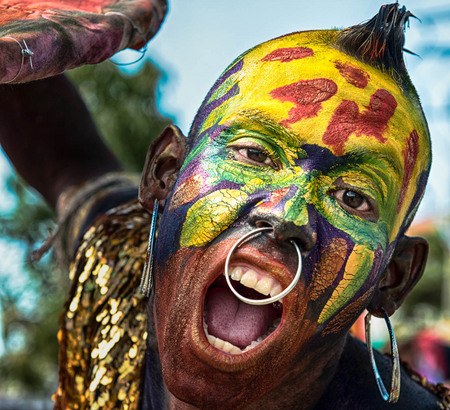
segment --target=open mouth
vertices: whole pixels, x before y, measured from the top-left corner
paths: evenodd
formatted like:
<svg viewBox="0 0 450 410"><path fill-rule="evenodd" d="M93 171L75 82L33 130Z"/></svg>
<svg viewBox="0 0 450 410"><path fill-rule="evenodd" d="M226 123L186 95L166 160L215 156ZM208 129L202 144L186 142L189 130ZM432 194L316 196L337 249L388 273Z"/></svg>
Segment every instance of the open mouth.
<svg viewBox="0 0 450 410"><path fill-rule="evenodd" d="M243 303L233 295L226 283L224 275L220 275L208 289L205 298L203 324L205 333L210 344L222 351L234 355L243 353L255 347L275 331L280 323L283 310L283 303L277 302L267 305L257 306ZM265 299L268 295L275 296L282 292L282 286L277 280L267 274L245 265L235 265L230 268L230 275L233 286L242 296L253 299Z"/></svg>

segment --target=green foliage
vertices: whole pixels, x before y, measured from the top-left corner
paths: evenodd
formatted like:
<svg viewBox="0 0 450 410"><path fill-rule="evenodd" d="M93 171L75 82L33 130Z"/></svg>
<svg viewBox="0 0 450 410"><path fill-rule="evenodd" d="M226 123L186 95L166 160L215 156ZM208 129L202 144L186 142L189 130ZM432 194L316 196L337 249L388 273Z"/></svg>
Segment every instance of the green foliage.
<svg viewBox="0 0 450 410"><path fill-rule="evenodd" d="M120 74L118 67L108 62L97 65L86 66L69 72L69 77L78 85L80 92L93 116L102 136L128 170L140 172L143 166L146 154L151 141L158 136L165 127L172 122L169 118L161 116L157 109L156 98L156 86L162 75L155 66L147 61L137 75Z"/></svg>
<svg viewBox="0 0 450 410"><path fill-rule="evenodd" d="M58 265L54 254L47 255L39 262L31 262L31 252L42 244L50 228L54 229L54 213L36 193L28 189L25 183L12 174L7 181L8 190L15 196L15 206L8 213L0 214L0 237L13 247L21 249L15 268L0 264L0 318L4 351L0 358L0 395L23 396L27 394L49 396L55 391L57 380L57 346L58 317L69 289L67 267ZM128 170L141 171L149 144L171 120L158 112L156 104L156 87L162 73L151 63L147 61L140 71L134 75L125 74L109 61L98 65L84 67L71 71L68 75L78 87L96 122L103 137Z"/></svg>
<svg viewBox="0 0 450 410"><path fill-rule="evenodd" d="M24 248L24 260L18 260L16 268L21 268L23 280L17 277L9 277L7 272L0 272L0 301L2 324L2 339L6 350L0 358L0 392L12 394L16 392L48 392L54 389L57 370L57 345L56 336L58 329L57 317L64 300L64 295L68 289L66 275L55 265L53 255L48 256L41 263L31 263L30 253L45 237L54 217L53 211L34 193L28 190L23 182L11 175L7 183L9 191L14 194L16 201L14 209L6 215L0 215L0 236ZM14 271L13 267L6 267L2 264L2 269Z"/></svg>

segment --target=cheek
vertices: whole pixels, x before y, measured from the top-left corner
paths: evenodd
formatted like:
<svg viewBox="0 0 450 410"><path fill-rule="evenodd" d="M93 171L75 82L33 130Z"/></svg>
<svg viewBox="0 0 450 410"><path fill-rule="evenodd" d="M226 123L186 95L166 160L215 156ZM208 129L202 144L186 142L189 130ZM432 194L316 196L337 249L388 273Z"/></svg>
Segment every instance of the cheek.
<svg viewBox="0 0 450 410"><path fill-rule="evenodd" d="M325 322L334 316L345 306L362 296L376 284L373 277L377 277L377 273L379 265L378 261L374 261L375 256L374 252L362 246L355 244L352 250L346 253L345 260L334 281L334 288L321 313L318 320L320 324Z"/></svg>
<svg viewBox="0 0 450 410"><path fill-rule="evenodd" d="M163 264L157 264L155 271L155 288L156 288L153 313L154 312L158 340L161 347L172 344L179 345L184 335L186 324L179 319L185 316L195 308L198 309L199 305L194 306L193 304L184 302L187 300L200 300L200 296L193 299L192 278L188 276L194 272L202 271L198 268L199 262L203 255L202 251L197 249L180 249L173 252ZM197 283L203 283L201 276ZM193 322L188 325L192 326Z"/></svg>
<svg viewBox="0 0 450 410"><path fill-rule="evenodd" d="M158 239L157 243L156 256L159 263L165 263L171 254L175 253L180 247L180 236L188 215L193 203L206 192L212 188L208 186L209 174L202 168L201 161L195 159L185 163L176 183L172 194L169 198L161 220L158 232Z"/></svg>
<svg viewBox="0 0 450 410"><path fill-rule="evenodd" d="M186 219L183 225L180 240L180 246L185 247L194 246L199 247L204 246L213 240L237 219L239 212L248 199L248 195L240 190L226 189L219 189L203 197L193 204L191 208L187 211Z"/></svg>
<svg viewBox="0 0 450 410"><path fill-rule="evenodd" d="M213 240L238 218L238 214L249 199L249 195L241 189L241 185L229 180L217 178L210 170L210 161L208 162L197 159L187 164L179 177L161 224L161 236L157 241L165 245L159 247L158 255L163 255L160 260L167 260L168 256L179 248L194 246L199 247L205 246ZM217 158L216 166L219 166L220 159Z"/></svg>
<svg viewBox="0 0 450 410"><path fill-rule="evenodd" d="M374 251L364 244L355 243L348 234L330 225L324 218L319 216L317 227L317 240L316 249L306 262L305 279L308 283L307 297L309 305L309 313L319 324L332 331L337 332L351 325L365 307L379 279L383 258L383 253L380 246Z"/></svg>
<svg viewBox="0 0 450 410"><path fill-rule="evenodd" d="M162 264L166 263L170 256L174 254L180 247L180 234L188 212L191 207L192 202L200 195L204 189L207 176L200 169L197 173L193 164L187 164L185 170L180 174L171 197L168 200L159 224L155 255L157 263Z"/></svg>

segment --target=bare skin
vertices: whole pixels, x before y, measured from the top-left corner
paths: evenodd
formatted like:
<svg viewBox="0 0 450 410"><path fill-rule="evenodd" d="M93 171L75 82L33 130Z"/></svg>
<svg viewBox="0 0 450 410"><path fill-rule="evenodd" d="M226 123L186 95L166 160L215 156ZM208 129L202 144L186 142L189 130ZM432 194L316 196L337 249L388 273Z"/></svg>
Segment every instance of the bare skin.
<svg viewBox="0 0 450 410"><path fill-rule="evenodd" d="M78 185L88 180L112 171L122 170L122 166L106 145L102 141L93 120L80 96L68 79L62 75L25 84L0 86L0 144L19 174L46 199L50 206L55 208L59 195L69 187Z"/></svg>

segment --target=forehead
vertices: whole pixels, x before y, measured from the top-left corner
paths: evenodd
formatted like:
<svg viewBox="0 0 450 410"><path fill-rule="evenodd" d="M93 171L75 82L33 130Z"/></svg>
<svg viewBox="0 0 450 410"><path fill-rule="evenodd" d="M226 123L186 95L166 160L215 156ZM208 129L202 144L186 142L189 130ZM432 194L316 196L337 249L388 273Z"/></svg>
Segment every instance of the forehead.
<svg viewBox="0 0 450 410"><path fill-rule="evenodd" d="M337 30L294 33L266 42L248 51L235 60L219 78L208 94L194 121L190 134L195 148L187 160L193 158L227 128L238 129L243 136L247 130L263 133L281 147L296 148L305 145L316 147L317 152L326 151L337 157L349 158L354 154L373 154L372 164L378 157L391 164L387 176L384 170L379 176L394 181L397 228L401 225L407 226L419 203L425 186L431 161L431 149L427 125L414 89L402 91L391 76L338 50L333 44Z"/></svg>
<svg viewBox="0 0 450 410"><path fill-rule="evenodd" d="M286 135L295 135L300 145L305 143L326 147L336 155L343 155L362 146L377 152L385 152L396 160L401 160L413 130L418 136L418 144L428 145L425 122L420 109L409 100L390 76L341 52L329 44L336 31L313 31L292 34L259 45L237 59L225 72L210 92L202 108L200 133L218 125L228 125L247 117L265 119L266 123L279 125L287 131Z"/></svg>

